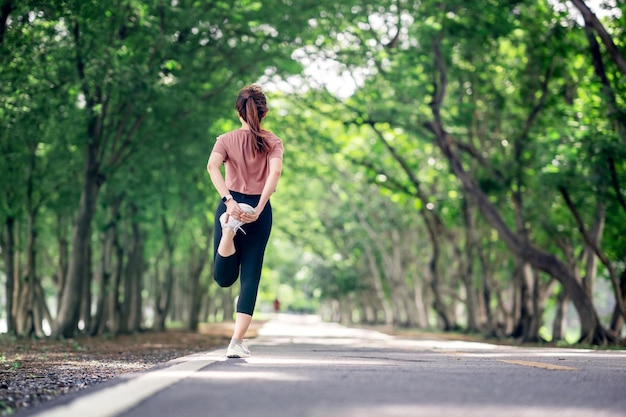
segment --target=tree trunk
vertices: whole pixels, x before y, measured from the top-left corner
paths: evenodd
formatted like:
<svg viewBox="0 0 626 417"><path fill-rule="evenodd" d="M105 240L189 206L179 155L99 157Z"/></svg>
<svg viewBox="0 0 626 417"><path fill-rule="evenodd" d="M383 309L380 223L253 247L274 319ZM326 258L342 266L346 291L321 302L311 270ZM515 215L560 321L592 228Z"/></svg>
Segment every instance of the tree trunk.
<svg viewBox="0 0 626 417"><path fill-rule="evenodd" d="M465 264L465 269L461 271L463 279L463 283L466 289L467 326L469 331L476 333L480 331L480 327L477 318L479 302L478 304L476 289L474 283L474 260L476 256L476 251L478 248L476 236L476 226L472 208L468 199L463 199L463 209L465 224L465 232L466 244L465 253L458 253L459 258L466 257L464 262L459 259L461 265Z"/></svg>
<svg viewBox="0 0 626 417"><path fill-rule="evenodd" d="M18 289L17 307L15 317L17 334L21 336L30 336L32 332L32 316L29 314L28 307L30 299L29 293L30 287L30 277L26 276L23 280L20 280L20 285Z"/></svg>
<svg viewBox="0 0 626 417"><path fill-rule="evenodd" d="M417 321L417 317L416 306L414 302L414 295L407 284L405 276L406 272L402 263L403 249L399 234L397 230L393 229L390 232L390 241L391 239L390 253L383 252L381 254L385 268L386 276L390 283L391 294L393 302L396 308L394 315L395 324L405 327L416 327Z"/></svg>
<svg viewBox="0 0 626 417"><path fill-rule="evenodd" d="M540 330L542 326L546 303L553 293L556 285L556 281L552 279L550 281L547 285L542 286L540 282L540 272L533 269L532 274L533 280L531 304L532 302L532 314L525 333L522 336L522 343L543 341L540 335Z"/></svg>
<svg viewBox="0 0 626 417"><path fill-rule="evenodd" d="M64 283L63 296L60 302L59 314L53 332L54 337L64 337L69 338L73 337L76 331L80 314L81 296L83 292L83 283L87 272L88 250L90 243L92 220L95 212L97 195L100 185L97 162L97 146L87 145L86 156L82 189L78 212L73 226L72 239L72 251L69 263L67 276Z"/></svg>
<svg viewBox="0 0 626 417"><path fill-rule="evenodd" d="M200 254L192 255L191 263L189 273L189 291L188 295L189 305L187 328L192 331L196 331L198 327L201 296L202 293L200 281L201 275L208 258L206 249Z"/></svg>
<svg viewBox="0 0 626 417"><path fill-rule="evenodd" d="M616 303L612 316L610 325L610 329L615 332L620 338L624 329L624 315L620 313L619 305ZM623 298L623 302L626 303L626 270L624 270L620 277L619 284L621 288L621 293Z"/></svg>
<svg viewBox="0 0 626 417"><path fill-rule="evenodd" d="M133 250L129 257L128 273L130 280L131 295L130 297L128 330L135 333L141 329L142 317L142 308L143 302L142 298L144 267L143 242L143 238L140 230L139 225L135 219L136 211L136 207L132 207L133 216L132 219L132 228Z"/></svg>
<svg viewBox="0 0 626 417"><path fill-rule="evenodd" d="M482 247L476 242L478 249L478 256L481 267L481 276L482 274L480 293L481 294L480 301L482 305L482 310L485 315L484 319L488 334L498 337L505 336L499 332L501 330L497 324L497 321L491 305L494 281L491 268L487 260L489 257L489 252L485 254Z"/></svg>
<svg viewBox="0 0 626 417"><path fill-rule="evenodd" d="M36 215L35 211L29 206L28 220L27 243L26 254L27 260L26 267L27 285L25 288L27 292L25 327L21 329L21 334L25 336L32 336L35 332L35 309L37 281L36 260L36 251L35 244L36 240L35 219ZM31 205L30 196L28 205ZM30 194L30 190L27 194Z"/></svg>
<svg viewBox="0 0 626 417"><path fill-rule="evenodd" d="M331 312L330 317L330 321L338 323L342 322L343 320L341 305L342 304L338 301L340 300L332 299L330 303L330 308Z"/></svg>
<svg viewBox="0 0 626 417"><path fill-rule="evenodd" d="M37 280L38 280L36 268L36 242L37 234L35 225L37 213L37 207L33 200L34 180L34 175L36 167L35 149L32 149L32 144L29 144L30 153L29 164L26 187L26 198L27 214L28 218L27 227L26 268L27 284L25 288L27 291L27 300L22 300L26 303L26 307L25 327L21 329L20 333L25 336L32 336L35 332L36 325L35 310L36 294Z"/></svg>
<svg viewBox="0 0 626 417"><path fill-rule="evenodd" d="M429 323L429 319L428 310L424 301L424 283L419 281L420 280L415 280L414 284L415 302L417 313L418 326L424 329L428 327Z"/></svg>
<svg viewBox="0 0 626 417"><path fill-rule="evenodd" d="M155 329L159 331L165 330L165 324L172 302L174 274L174 247L167 247L166 251L167 253L167 263L165 275L165 279L162 289L159 282L159 286L155 300L156 311L155 312Z"/></svg>
<svg viewBox="0 0 626 417"><path fill-rule="evenodd" d="M518 286L513 285L507 288L494 291L495 296L497 300L497 308L495 313L496 329L497 334L501 334L504 336L512 333L517 322L515 313L519 305ZM507 298L507 293L509 293L509 297Z"/></svg>
<svg viewBox="0 0 626 417"><path fill-rule="evenodd" d="M589 245L585 245L585 276L583 279L583 286L588 297L593 298L593 285L597 272L598 262L598 258L593 247ZM589 233L589 237L592 241L595 247L599 247L602 238L605 222L606 212L604 204L598 203L596 209L596 215L594 223Z"/></svg>
<svg viewBox="0 0 626 417"><path fill-rule="evenodd" d="M35 288L34 289L35 296L34 298L33 317L34 333L37 338L42 338L47 337L43 329L43 321L45 317L44 311L47 310L47 306L45 304L45 299L43 296L43 291L41 291L41 297L40 294L41 287L39 279Z"/></svg>
<svg viewBox="0 0 626 417"><path fill-rule="evenodd" d="M382 322L384 323L384 316L381 320L378 316L379 309L382 313L382 305L377 291L374 273L368 268L367 263L358 264L356 273L361 277L361 281L356 290L357 294L357 300L361 314L361 320L365 323L372 324ZM364 261L368 261L366 257Z"/></svg>
<svg viewBox="0 0 626 417"><path fill-rule="evenodd" d="M105 179L104 175L100 172L101 142L103 134L106 103L103 99L102 89L98 87L94 88L90 85L85 72L85 64L83 56L83 45L80 25L77 20L67 20L71 25L71 30L75 51L75 64L82 91L85 97L87 115L85 157L81 193L78 209L72 228L72 251L69 261L67 274L63 288L63 297L59 300L60 304L59 313L53 331L53 336L71 338L75 334L80 316L81 302L85 278L88 272L89 250L91 243L91 234L92 220L95 215L98 192Z"/></svg>
<svg viewBox="0 0 626 417"><path fill-rule="evenodd" d="M563 340L565 336L566 324L567 305L569 300L565 291L562 288L558 295L555 316L553 325L552 338L552 342L557 342Z"/></svg>
<svg viewBox="0 0 626 417"><path fill-rule="evenodd" d="M143 253L141 239L141 234L134 218L134 213L135 209L131 207L128 215L130 218L130 233L125 234L124 243L125 248L129 248L121 278L123 299L121 303L119 322L119 333L131 333L139 330L138 324L141 319L140 308L141 310L141 294L138 294L141 288L141 284L143 267Z"/></svg>
<svg viewBox="0 0 626 417"><path fill-rule="evenodd" d="M208 289L208 285L203 286L203 290L201 295L199 321L205 323L209 321L209 313L210 301L210 297ZM211 276L211 274L208 275Z"/></svg>
<svg viewBox="0 0 626 417"><path fill-rule="evenodd" d="M200 248L192 253L191 260L191 266L189 276L189 315L187 324L188 330L196 331L198 327L199 315L202 292L207 290L200 283L201 276L207 263L208 263L210 250ZM203 235L206 239L206 248L212 247L213 235L213 229L212 225L205 221L203 229Z"/></svg>
<svg viewBox="0 0 626 417"><path fill-rule="evenodd" d="M101 246L100 254L100 258L96 272L96 282L98 290L98 294L96 302L96 313L93 319L90 334L94 336L103 334L106 328L107 310L107 299L111 292L110 281L111 275L111 263L113 248L113 244L115 237L114 219L106 228L100 239Z"/></svg>
<svg viewBox="0 0 626 417"><path fill-rule="evenodd" d="M21 298L20 298L24 285L22 278L24 268L22 262L22 257L19 250L22 246L20 241L22 234L21 230L22 222L16 223L17 229L15 236L14 248L17 249L14 253L13 261L14 267L14 273L13 280L14 284L13 297L13 314L17 332L19 328L17 321L18 321L19 311Z"/></svg>
<svg viewBox="0 0 626 417"><path fill-rule="evenodd" d="M373 296L375 294L370 290L359 291L357 297L360 313L359 315L361 324L367 324L371 325L377 323L377 312L375 307L376 303Z"/></svg>
<svg viewBox="0 0 626 417"><path fill-rule="evenodd" d="M134 282L135 276L133 272L135 259L136 243L132 234L126 234L124 240L124 247L128 248L128 252L123 269L122 268L121 284L123 299L120 304L119 323L119 333L125 334L130 332L131 314L133 299L133 293L135 286Z"/></svg>
<svg viewBox="0 0 626 417"><path fill-rule="evenodd" d="M42 282L38 281L38 285L36 289L37 304L39 312L39 316L41 319L37 321L43 326L43 320L46 320L51 329L54 325L54 321L50 312L41 283ZM41 326L36 330L40 332L40 337L46 336Z"/></svg>
<svg viewBox="0 0 626 417"><path fill-rule="evenodd" d="M369 265L373 283L378 301L383 308L384 320L384 324L392 324L394 320L393 311L385 294L383 286L383 282L381 272L374 256L372 248L369 244L364 244L364 250L365 256Z"/></svg>
<svg viewBox="0 0 626 417"><path fill-rule="evenodd" d="M524 342L529 341L535 342L538 340L533 340L531 333L531 324L535 314L533 297L535 292L536 280L534 272L528 262L517 264L514 282L518 283L519 295L516 312L517 320L517 324L511 336Z"/></svg>
<svg viewBox="0 0 626 417"><path fill-rule="evenodd" d="M111 333L116 334L120 334L121 320L121 309L119 300L120 294L120 288L123 274L124 256L124 250L118 241L117 228L114 234L113 245L114 250L112 257L113 263L111 281L111 290L109 294L108 306L109 320L108 326Z"/></svg>
<svg viewBox="0 0 626 417"><path fill-rule="evenodd" d="M92 290L93 275L92 266L92 248L90 244L87 249L87 261L85 265L84 279L82 287L82 291L83 293L80 306L80 313L79 324L82 324L81 332L87 333L88 335L91 325Z"/></svg>
<svg viewBox="0 0 626 417"><path fill-rule="evenodd" d="M233 290L233 286L229 287L229 288L221 290L222 294L223 321L233 321L235 310L234 303Z"/></svg>
<svg viewBox="0 0 626 417"><path fill-rule="evenodd" d="M170 308L172 301L172 293L174 277L174 244L172 236L173 227L171 227L167 224L167 220L164 214L161 217L161 224L164 237L164 250L166 251L167 263L164 283L162 288L158 279L155 280L156 289L155 302L155 328L159 331L165 330L165 324ZM158 264L154 268L158 268Z"/></svg>
<svg viewBox="0 0 626 417"><path fill-rule="evenodd" d="M429 261L430 284L433 294L433 307L438 316L443 330L448 331L452 330L452 326L451 321L448 315L447 308L443 301L443 297L441 291L441 279L438 265L439 261L440 247L439 237L435 230L433 225L427 220L425 221L430 238L432 251L430 262Z"/></svg>
<svg viewBox="0 0 626 417"><path fill-rule="evenodd" d="M58 262L56 267L55 280L57 288L57 317L59 313L63 296L64 284L68 269L68 243L65 234L63 220L59 214L57 221L57 233L58 255Z"/></svg>
<svg viewBox="0 0 626 417"><path fill-rule="evenodd" d="M183 309L185 303L184 296L184 282L183 282L185 274L180 271L180 268L175 268L175 276L180 277L176 281L176 285L173 286L172 293L172 307L170 310L170 320L177 322L183 321L183 316L184 314ZM221 296L223 295L223 291L217 290L220 295L220 308L222 301Z"/></svg>
<svg viewBox="0 0 626 417"><path fill-rule="evenodd" d="M480 328L477 317L479 303L476 296L472 262L472 258L466 260L466 266L467 268L462 277L466 295L465 301L467 320L467 330L471 332L476 333L480 331Z"/></svg>
<svg viewBox="0 0 626 417"><path fill-rule="evenodd" d="M5 289L6 293L6 306L7 328L8 334L14 334L16 330L13 299L14 301L15 281L15 269L14 258L15 254L14 217L9 215L5 219L6 241L2 244L6 277Z"/></svg>
<svg viewBox="0 0 626 417"><path fill-rule="evenodd" d="M339 301L339 306L340 316L339 323L348 326L352 323L352 308L351 303L349 297L343 296Z"/></svg>
<svg viewBox="0 0 626 417"><path fill-rule="evenodd" d="M207 294L207 320L210 321L216 321L217 319L217 312L218 306L217 299L214 293L212 294Z"/></svg>
<svg viewBox="0 0 626 417"><path fill-rule="evenodd" d="M583 237L586 245L593 249L595 254L606 268L612 284L617 307L619 312L626 318L626 308L624 304L618 276L613 264L596 243L587 231L581 216L574 204L566 189L563 187L559 187L559 191L560 191L577 224L578 229ZM598 217L604 217L603 210L603 204L599 204L600 209Z"/></svg>
<svg viewBox="0 0 626 417"><path fill-rule="evenodd" d="M576 307L581 323L581 336L580 341L598 344L606 344L609 338L606 331L601 324L592 302L567 266L553 255L534 246L530 242L526 243L515 234L504 221L493 204L473 180L471 176L463 167L460 159L454 148L450 137L439 124L427 123L426 127L435 134L436 142L449 162L453 173L459 178L466 192L474 198L481 212L485 218L498 232L502 240L514 254L532 265L532 267L547 273L561 282Z"/></svg>

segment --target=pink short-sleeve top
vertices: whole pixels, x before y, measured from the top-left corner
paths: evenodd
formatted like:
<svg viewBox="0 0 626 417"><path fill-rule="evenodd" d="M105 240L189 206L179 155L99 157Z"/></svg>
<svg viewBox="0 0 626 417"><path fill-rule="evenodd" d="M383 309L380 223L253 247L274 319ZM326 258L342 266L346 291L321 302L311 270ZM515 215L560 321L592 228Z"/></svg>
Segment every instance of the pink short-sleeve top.
<svg viewBox="0 0 626 417"><path fill-rule="evenodd" d="M257 195L261 194L266 180L269 174L269 161L274 158L283 158L283 147L282 140L272 133L268 136L269 149L267 153L256 152L252 150L251 142L257 141L255 137L249 130L237 129L219 136L211 152L222 155L225 166L225 181L229 190L251 195Z"/></svg>

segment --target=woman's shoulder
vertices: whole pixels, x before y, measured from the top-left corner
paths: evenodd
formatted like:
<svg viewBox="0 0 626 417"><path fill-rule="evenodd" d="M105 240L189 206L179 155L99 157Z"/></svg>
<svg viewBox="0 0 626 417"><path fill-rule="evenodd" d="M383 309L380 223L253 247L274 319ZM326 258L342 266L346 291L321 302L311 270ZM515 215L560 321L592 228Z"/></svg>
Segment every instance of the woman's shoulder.
<svg viewBox="0 0 626 417"><path fill-rule="evenodd" d="M217 138L218 141L225 143L236 141L246 138L250 138L250 131L242 129L236 129L221 134ZM264 130L264 139L267 141L271 148L278 146L282 147L283 142L281 138L277 136L274 132L268 130Z"/></svg>
<svg viewBox="0 0 626 417"><path fill-rule="evenodd" d="M235 138L241 135L246 133L240 129L235 129L218 135L217 139L222 139L222 140Z"/></svg>
<svg viewBox="0 0 626 417"><path fill-rule="evenodd" d="M282 139L276 135L276 134L271 131L264 131L267 133L267 137L266 138L272 145L277 144L282 144Z"/></svg>
<svg viewBox="0 0 626 417"><path fill-rule="evenodd" d="M284 151L283 143L281 138L280 138L272 132L267 132L270 134L266 138L266 142L268 142L268 149L267 151L270 159L276 157L277 157L282 159Z"/></svg>

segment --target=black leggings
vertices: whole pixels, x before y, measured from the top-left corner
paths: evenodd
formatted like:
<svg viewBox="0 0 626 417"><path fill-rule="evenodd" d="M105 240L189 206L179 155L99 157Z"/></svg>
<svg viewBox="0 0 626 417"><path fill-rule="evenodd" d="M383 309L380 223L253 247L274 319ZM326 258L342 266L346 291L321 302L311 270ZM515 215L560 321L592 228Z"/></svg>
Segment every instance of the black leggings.
<svg viewBox="0 0 626 417"><path fill-rule="evenodd" d="M225 204L221 202L216 209L214 228L214 280L222 287L230 287L235 283L240 273L240 291L236 312L252 315L255 307L265 250L268 242L272 226L272 210L269 201L257 221L242 226L245 233L238 231L235 236L234 241L236 253L227 257L220 256L217 251L222 235L222 230L219 218L226 210ZM259 201L261 195L248 195L230 191L237 203L246 203L255 208Z"/></svg>

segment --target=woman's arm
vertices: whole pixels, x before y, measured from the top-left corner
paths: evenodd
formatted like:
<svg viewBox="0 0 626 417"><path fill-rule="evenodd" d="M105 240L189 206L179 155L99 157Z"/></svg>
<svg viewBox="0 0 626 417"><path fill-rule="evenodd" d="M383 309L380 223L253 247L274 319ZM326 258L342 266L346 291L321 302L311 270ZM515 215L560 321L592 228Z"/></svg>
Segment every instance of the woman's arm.
<svg viewBox="0 0 626 417"><path fill-rule="evenodd" d="M261 213L264 209L271 196L275 191L281 175L283 161L279 158L272 158L269 162L269 174L265 182L258 205L255 208L255 213L251 214L243 213L241 216L241 220L247 223L250 223L256 221Z"/></svg>
<svg viewBox="0 0 626 417"><path fill-rule="evenodd" d="M223 163L223 156L219 153L213 151L210 155L207 165L207 170L213 183L221 198L231 193L230 192L221 173L220 168ZM231 199L226 203L227 209L227 213L238 219L242 212L235 200Z"/></svg>

